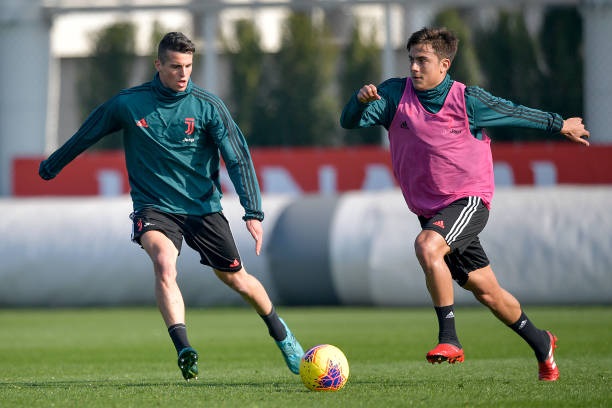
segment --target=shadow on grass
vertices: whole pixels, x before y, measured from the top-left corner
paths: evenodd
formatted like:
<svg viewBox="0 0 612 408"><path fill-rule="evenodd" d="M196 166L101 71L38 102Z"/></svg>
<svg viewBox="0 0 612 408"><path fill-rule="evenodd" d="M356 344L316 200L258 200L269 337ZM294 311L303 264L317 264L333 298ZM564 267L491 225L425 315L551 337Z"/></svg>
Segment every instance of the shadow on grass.
<svg viewBox="0 0 612 408"><path fill-rule="evenodd" d="M65 389L81 387L92 388L111 388L116 389L158 387L206 387L210 388L231 386L233 387L252 388L292 386L296 384L301 385L301 382L290 381L284 382L280 381L270 382L222 382L200 381L146 381L134 382L114 380L63 380L61 381L43 381L39 382L27 381L0 381L0 393L2 389L6 390L33 389Z"/></svg>
<svg viewBox="0 0 612 408"><path fill-rule="evenodd" d="M209 388L224 387L251 388L255 389L268 388L272 391L289 387L303 387L300 379L289 378L284 381L222 381L212 381L200 380L187 382L170 380L166 381L136 381L132 382L121 380L72 380L50 381L0 381L0 390L41 389L65 389L80 388L121 389L157 387L177 388L182 387L198 387ZM399 378L395 380L385 379L384 380L367 378L362 379L350 378L348 387L358 386L397 387L414 387L429 386L429 382L425 379L413 379ZM309 392L306 387L304 391Z"/></svg>

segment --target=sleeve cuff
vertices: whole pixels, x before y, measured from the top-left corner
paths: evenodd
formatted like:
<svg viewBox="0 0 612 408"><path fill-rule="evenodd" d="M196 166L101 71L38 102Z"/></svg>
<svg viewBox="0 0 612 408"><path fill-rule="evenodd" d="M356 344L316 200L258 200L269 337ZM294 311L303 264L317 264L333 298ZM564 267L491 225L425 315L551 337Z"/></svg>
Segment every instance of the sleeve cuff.
<svg viewBox="0 0 612 408"><path fill-rule="evenodd" d="M256 213L251 213L247 214L241 218L245 221L252 219L255 219L260 221L260 222L264 220L264 214L263 212L260 212Z"/></svg>
<svg viewBox="0 0 612 408"><path fill-rule="evenodd" d="M49 180L55 177L55 175L54 175L47 170L45 166L44 167L45 162L44 161L40 163L40 164L38 173L41 178L45 180Z"/></svg>

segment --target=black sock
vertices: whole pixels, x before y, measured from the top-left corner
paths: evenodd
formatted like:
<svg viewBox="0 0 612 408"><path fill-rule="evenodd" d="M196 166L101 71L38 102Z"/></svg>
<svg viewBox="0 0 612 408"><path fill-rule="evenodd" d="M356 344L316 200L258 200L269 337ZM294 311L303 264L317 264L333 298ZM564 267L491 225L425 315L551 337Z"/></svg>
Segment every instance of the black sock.
<svg viewBox="0 0 612 408"><path fill-rule="evenodd" d="M182 322L177 324L173 325L168 328L168 332L172 340L178 354L184 347L190 347L190 344L187 338L186 326Z"/></svg>
<svg viewBox="0 0 612 408"><path fill-rule="evenodd" d="M523 338L530 346L534 350L537 360L541 362L547 358L550 346L550 340L546 331L538 329L529 319L523 311L520 317L516 323L507 326L509 327Z"/></svg>
<svg viewBox="0 0 612 408"><path fill-rule="evenodd" d="M281 341L286 338L287 334L285 327L282 323L273 306L271 313L267 315L260 315L263 320L268 328L269 334L277 341Z"/></svg>
<svg viewBox="0 0 612 408"><path fill-rule="evenodd" d="M438 319L439 328L438 343L449 343L454 345L460 348L462 347L459 341L456 333L455 326L454 305L447 306L435 307L436 314Z"/></svg>

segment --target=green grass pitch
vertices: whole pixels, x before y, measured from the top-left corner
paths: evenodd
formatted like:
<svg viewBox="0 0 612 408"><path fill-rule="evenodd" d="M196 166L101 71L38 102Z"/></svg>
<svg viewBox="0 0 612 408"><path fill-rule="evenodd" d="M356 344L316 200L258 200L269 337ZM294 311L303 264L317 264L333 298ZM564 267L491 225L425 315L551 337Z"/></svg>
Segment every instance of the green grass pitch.
<svg viewBox="0 0 612 408"><path fill-rule="evenodd" d="M552 330L559 338L556 356L561 372L561 379L555 383L538 382L536 362L528 346L482 307L457 307L457 327L467 357L463 364L428 365L423 356L436 342L436 314L429 308L280 308L279 313L289 324L305 348L322 343L332 343L344 351L350 363L350 378L344 389L334 393L317 393L306 390L298 377L290 373L261 320L248 308L221 308L187 309L188 327L192 344L200 353L200 379L189 383L183 380L177 367L175 353L158 311L153 308L65 309L46 310L0 309L0 407L13 407L352 407L612 407L612 307L569 307L526 307L526 312L538 326Z"/></svg>

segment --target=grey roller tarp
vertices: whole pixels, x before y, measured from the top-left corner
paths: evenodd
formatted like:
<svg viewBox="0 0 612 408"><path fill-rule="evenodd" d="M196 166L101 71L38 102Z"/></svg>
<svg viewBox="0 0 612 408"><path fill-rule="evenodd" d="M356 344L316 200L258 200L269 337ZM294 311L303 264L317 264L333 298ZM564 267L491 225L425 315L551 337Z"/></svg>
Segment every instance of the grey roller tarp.
<svg viewBox="0 0 612 408"><path fill-rule="evenodd" d="M414 254L414 240L420 229L417 218L408 211L399 189L375 192L352 192L336 195L264 195L264 245L260 256L255 256L254 243L242 220L243 212L235 195L225 195L223 205L247 270L261 280L277 305L336 305L427 306L431 304L424 282L423 274ZM154 305L153 271L150 260L139 246L131 242L130 200L128 196L115 198L64 198L0 199L0 260L0 306L45 306ZM502 187L496 191L488 224L480 237L500 283L524 304L610 304L612 300L612 187ZM178 262L179 280L186 303L190 306L243 305L243 300L219 281L209 268L200 265L198 255L185 244ZM455 285L457 303L476 303L470 293Z"/></svg>

